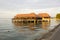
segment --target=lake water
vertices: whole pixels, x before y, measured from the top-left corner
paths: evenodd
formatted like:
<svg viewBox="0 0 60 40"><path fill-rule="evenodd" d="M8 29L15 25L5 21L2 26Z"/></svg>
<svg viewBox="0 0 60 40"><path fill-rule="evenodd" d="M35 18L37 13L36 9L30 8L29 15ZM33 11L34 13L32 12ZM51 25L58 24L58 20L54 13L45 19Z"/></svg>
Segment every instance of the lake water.
<svg viewBox="0 0 60 40"><path fill-rule="evenodd" d="M49 22L43 22L35 24L33 23L21 24L23 23L13 23L11 19L7 19L3 18L5 19L1 18L0 21L0 40L33 40L38 38L42 36L44 36L42 35L48 32L54 28L55 28L56 25L59 24L56 20L52 20Z"/></svg>

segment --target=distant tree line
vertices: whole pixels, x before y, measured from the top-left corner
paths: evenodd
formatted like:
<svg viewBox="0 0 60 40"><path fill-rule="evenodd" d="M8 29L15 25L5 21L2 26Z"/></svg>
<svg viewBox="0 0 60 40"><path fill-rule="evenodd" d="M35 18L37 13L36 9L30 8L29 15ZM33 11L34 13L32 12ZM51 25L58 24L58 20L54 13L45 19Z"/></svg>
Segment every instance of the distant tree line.
<svg viewBox="0 0 60 40"><path fill-rule="evenodd" d="M56 16L56 18L60 19L60 14L59 12Z"/></svg>

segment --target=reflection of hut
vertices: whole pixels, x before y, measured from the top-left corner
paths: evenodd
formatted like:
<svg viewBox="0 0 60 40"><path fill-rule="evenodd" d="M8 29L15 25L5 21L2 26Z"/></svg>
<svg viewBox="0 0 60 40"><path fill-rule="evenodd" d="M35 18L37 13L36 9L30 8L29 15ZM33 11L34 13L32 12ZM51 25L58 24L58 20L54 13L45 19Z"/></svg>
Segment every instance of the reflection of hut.
<svg viewBox="0 0 60 40"><path fill-rule="evenodd" d="M37 15L42 18L42 21L50 21L50 17L48 13L41 13Z"/></svg>
<svg viewBox="0 0 60 40"><path fill-rule="evenodd" d="M46 30L48 30L49 25L50 27L50 22L42 22L42 26L41 27Z"/></svg>

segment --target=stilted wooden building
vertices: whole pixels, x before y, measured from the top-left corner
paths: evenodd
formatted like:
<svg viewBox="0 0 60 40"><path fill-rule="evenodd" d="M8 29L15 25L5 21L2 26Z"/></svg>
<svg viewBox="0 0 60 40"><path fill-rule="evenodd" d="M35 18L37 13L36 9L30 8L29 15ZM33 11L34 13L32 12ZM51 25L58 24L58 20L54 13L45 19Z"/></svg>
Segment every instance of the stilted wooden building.
<svg viewBox="0 0 60 40"><path fill-rule="evenodd" d="M50 15L47 13L39 13L38 15L41 19L42 17L42 21L50 21Z"/></svg>
<svg viewBox="0 0 60 40"><path fill-rule="evenodd" d="M13 22L22 22L27 23L27 22L31 23L32 22L37 23L37 20L42 20L42 18L38 17L35 13L31 13L29 14L18 14L13 18Z"/></svg>
<svg viewBox="0 0 60 40"><path fill-rule="evenodd" d="M18 22L25 23L29 22L30 24L31 22L36 23L44 21L50 21L50 17L48 13L39 13L37 16L35 13L31 13L29 14L18 14L15 16L14 17L12 20L14 22Z"/></svg>

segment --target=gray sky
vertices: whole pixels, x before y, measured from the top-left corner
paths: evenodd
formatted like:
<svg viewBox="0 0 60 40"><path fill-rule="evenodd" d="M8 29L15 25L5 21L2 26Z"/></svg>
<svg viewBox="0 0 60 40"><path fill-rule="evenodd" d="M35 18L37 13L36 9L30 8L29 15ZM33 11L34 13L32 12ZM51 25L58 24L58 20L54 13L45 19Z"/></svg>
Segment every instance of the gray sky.
<svg viewBox="0 0 60 40"><path fill-rule="evenodd" d="M57 12L60 12L60 0L0 0L0 18L8 18L12 17L18 13L25 13L32 12L36 12L36 14L40 12L48 12L52 17L56 15Z"/></svg>

